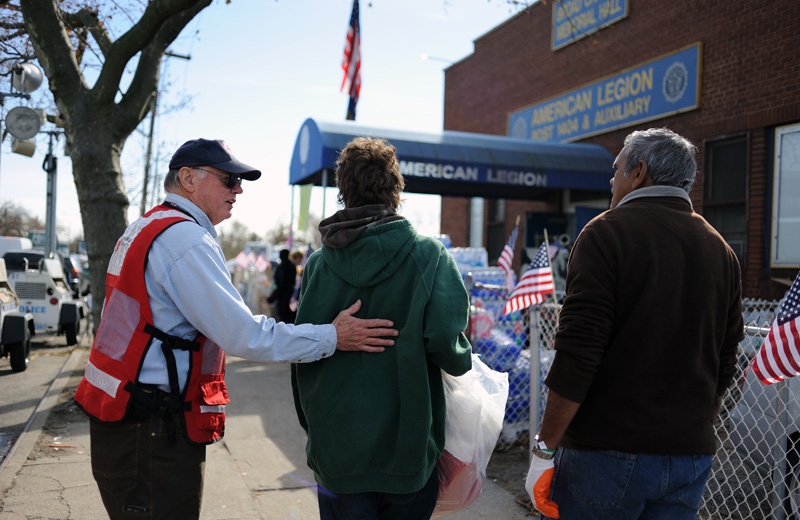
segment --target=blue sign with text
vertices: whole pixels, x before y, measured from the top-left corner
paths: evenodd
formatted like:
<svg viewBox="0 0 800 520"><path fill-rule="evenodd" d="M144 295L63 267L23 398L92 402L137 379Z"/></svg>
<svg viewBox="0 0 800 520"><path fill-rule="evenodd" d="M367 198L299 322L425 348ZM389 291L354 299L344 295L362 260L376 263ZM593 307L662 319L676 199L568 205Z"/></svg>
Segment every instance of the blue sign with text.
<svg viewBox="0 0 800 520"><path fill-rule="evenodd" d="M555 50L597 31L602 28L623 19L628 16L629 0L558 0L553 3L552 12L552 49Z"/></svg>
<svg viewBox="0 0 800 520"><path fill-rule="evenodd" d="M666 116L695 109L699 106L700 82L701 44L697 43L679 51L635 67L616 75L599 81L536 105L511 113L509 117L508 136L539 141L568 142Z"/></svg>

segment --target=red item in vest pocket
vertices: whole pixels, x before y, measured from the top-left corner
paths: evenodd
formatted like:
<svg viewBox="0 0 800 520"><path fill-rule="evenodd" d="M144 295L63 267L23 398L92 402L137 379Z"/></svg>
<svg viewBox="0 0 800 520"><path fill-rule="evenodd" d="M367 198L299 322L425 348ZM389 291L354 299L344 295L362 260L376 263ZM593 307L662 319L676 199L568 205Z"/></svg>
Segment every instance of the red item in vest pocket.
<svg viewBox="0 0 800 520"><path fill-rule="evenodd" d="M439 495L432 518L435 519L463 509L473 503L478 497L482 488L484 477L479 471L475 461L467 462L461 461L445 450L437 465L440 486Z"/></svg>
<svg viewBox="0 0 800 520"><path fill-rule="evenodd" d="M217 380L204 383L201 385L201 389L203 396L203 401L208 405L224 405L230 402L226 385L223 380Z"/></svg>

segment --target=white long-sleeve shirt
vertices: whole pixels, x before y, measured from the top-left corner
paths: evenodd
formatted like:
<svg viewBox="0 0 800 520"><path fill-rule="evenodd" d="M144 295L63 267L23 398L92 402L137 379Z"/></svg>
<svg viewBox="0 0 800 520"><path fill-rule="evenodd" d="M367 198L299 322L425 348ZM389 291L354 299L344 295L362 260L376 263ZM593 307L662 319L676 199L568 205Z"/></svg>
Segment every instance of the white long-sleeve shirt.
<svg viewBox="0 0 800 520"><path fill-rule="evenodd" d="M196 219L199 225L191 221L181 222L170 227L156 238L149 252L145 272L145 279L155 327L168 334L191 340L201 333L216 343L229 354L256 361L273 362L312 362L334 354L337 338L334 325L295 325L278 322L263 315L253 315L232 283L221 247L216 241L216 231L204 212L186 198L168 193L165 200L176 205ZM165 390L169 390L166 364L159 340L155 339L146 354L138 382L159 385ZM189 365L189 351L174 350L181 389L185 386Z"/></svg>

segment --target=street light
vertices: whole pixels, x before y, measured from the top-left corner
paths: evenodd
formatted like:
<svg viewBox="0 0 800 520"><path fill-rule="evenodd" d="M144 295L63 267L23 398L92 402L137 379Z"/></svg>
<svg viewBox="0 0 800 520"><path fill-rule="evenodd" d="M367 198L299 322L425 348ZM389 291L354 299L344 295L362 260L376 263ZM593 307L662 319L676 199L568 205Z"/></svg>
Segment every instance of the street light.
<svg viewBox="0 0 800 520"><path fill-rule="evenodd" d="M42 71L35 65L31 63L15 64L12 70L12 88L26 94L35 91L41 86L43 79Z"/></svg>
<svg viewBox="0 0 800 520"><path fill-rule="evenodd" d="M44 111L22 106L18 106L9 111L5 118L6 128L12 136L12 152L17 153L31 157L35 151L35 144L30 139L38 133L44 121ZM42 71L36 65L29 63L16 63L11 71L11 87L19 92L0 92L0 106L4 105L5 97L12 97L30 99L30 94L41 86L43 79Z"/></svg>
<svg viewBox="0 0 800 520"><path fill-rule="evenodd" d="M19 153L31 157L35 150L35 142L27 140L37 135L46 119L45 110L19 106L9 111L5 119L6 127L13 137L12 144L12 152ZM49 138L48 152L43 162L42 167L47 174L47 210L45 222L45 253L47 257L52 257L56 249L57 242L55 228L56 191L57 160L53 154L54 141L62 131L47 131ZM0 106L4 105L5 97L14 97L30 100L30 94L41 86L43 79L42 71L36 65L29 63L18 64L11 69L11 88L19 92L0 93Z"/></svg>
<svg viewBox="0 0 800 520"><path fill-rule="evenodd" d="M449 64L453 64L454 62L453 61L448 59L431 56L428 54L423 52L420 56L421 60L426 61L431 60L444 62Z"/></svg>

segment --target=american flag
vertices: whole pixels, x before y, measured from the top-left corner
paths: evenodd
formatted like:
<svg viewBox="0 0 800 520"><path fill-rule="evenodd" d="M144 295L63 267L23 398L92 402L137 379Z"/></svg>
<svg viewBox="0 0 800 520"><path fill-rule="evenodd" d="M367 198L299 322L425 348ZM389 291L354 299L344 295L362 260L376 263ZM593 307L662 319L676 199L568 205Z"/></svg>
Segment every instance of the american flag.
<svg viewBox="0 0 800 520"><path fill-rule="evenodd" d="M554 287L551 267L549 261L547 244L543 242L533 259L528 270L523 275L510 297L503 310L503 315L544 302L544 294L554 293Z"/></svg>
<svg viewBox="0 0 800 520"><path fill-rule="evenodd" d="M766 384L771 384L800 374L800 272L796 278L785 297L769 332L756 357L752 360L752 368L759 379Z"/></svg>
<svg viewBox="0 0 800 520"><path fill-rule="evenodd" d="M249 267L251 263L253 263L255 259L254 253L250 251L241 251L235 258L236 264L243 269Z"/></svg>
<svg viewBox="0 0 800 520"><path fill-rule="evenodd" d="M347 111L347 120L355 120L355 108L359 97L361 84L360 69L361 64L360 47L360 37L359 4L358 0L354 0L347 34L342 67L344 74L341 86L341 91L349 94L350 99Z"/></svg>
<svg viewBox="0 0 800 520"><path fill-rule="evenodd" d="M498 266L504 270L506 277L505 283L509 293L513 291L516 284L515 274L512 268L513 259L518 233L518 226L515 226L512 231L508 240L498 260Z"/></svg>
<svg viewBox="0 0 800 520"><path fill-rule="evenodd" d="M257 271L263 271L270 265L269 260L266 255L262 253L257 256L254 260L254 266Z"/></svg>

